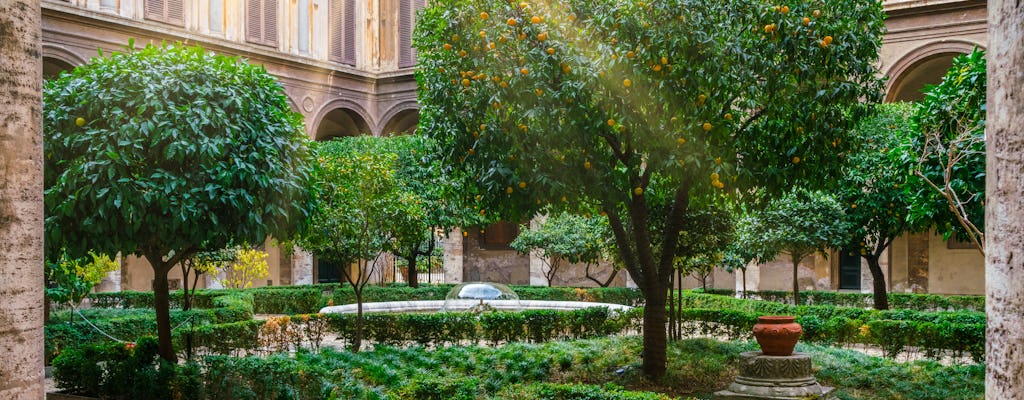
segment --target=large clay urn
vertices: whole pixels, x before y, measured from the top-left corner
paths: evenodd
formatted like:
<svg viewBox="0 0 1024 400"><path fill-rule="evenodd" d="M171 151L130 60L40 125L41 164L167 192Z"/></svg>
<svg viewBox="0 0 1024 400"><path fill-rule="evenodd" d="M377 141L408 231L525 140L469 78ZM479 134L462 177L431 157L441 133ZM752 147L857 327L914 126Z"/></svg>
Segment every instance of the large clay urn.
<svg viewBox="0 0 1024 400"><path fill-rule="evenodd" d="M803 333L801 325L795 322L795 317L791 316L760 316L753 328L753 333L764 355L773 356L790 356L793 352L795 345Z"/></svg>

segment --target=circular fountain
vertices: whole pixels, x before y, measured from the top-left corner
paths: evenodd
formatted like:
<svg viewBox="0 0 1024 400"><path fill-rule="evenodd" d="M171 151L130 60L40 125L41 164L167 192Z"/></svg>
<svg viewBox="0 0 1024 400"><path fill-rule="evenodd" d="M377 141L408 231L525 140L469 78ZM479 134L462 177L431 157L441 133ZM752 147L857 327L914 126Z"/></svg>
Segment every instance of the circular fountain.
<svg viewBox="0 0 1024 400"><path fill-rule="evenodd" d="M449 291L441 308L440 312L461 312L465 311L480 312L498 310L508 310L517 311L523 309L518 295L512 289L505 285L497 283L471 282L457 285Z"/></svg>
<svg viewBox="0 0 1024 400"><path fill-rule="evenodd" d="M627 305L577 301L527 300L521 300L513 290L504 284L487 282L473 282L456 285L451 289L444 300L430 300L373 302L363 303L363 311L367 313L461 312L481 312L493 310L512 311L545 309L567 311L595 307L603 307L615 312L624 312L633 308ZM348 314L357 312L357 304L347 304L321 308L320 313L335 313Z"/></svg>

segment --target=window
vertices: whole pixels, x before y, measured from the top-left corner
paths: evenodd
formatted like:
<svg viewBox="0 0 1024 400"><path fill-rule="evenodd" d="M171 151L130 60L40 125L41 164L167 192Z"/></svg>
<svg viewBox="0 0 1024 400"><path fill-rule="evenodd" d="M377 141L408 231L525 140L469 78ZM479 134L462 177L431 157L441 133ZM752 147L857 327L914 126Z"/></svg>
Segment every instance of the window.
<svg viewBox="0 0 1024 400"><path fill-rule="evenodd" d="M277 47L278 43L278 30L277 26L278 18L278 4L277 0L247 0L246 13L246 41L250 43L268 46Z"/></svg>
<svg viewBox="0 0 1024 400"><path fill-rule="evenodd" d="M329 7L329 60L352 66L356 65L356 14L357 0L331 0Z"/></svg>
<svg viewBox="0 0 1024 400"><path fill-rule="evenodd" d="M224 0L209 0L209 23L210 31L216 33L223 33L224 21Z"/></svg>
<svg viewBox="0 0 1024 400"><path fill-rule="evenodd" d="M518 225L514 223L505 221L501 221L487 226L484 230L480 244L481 248L493 250L506 250L511 249L510 245L518 235Z"/></svg>
<svg viewBox="0 0 1024 400"><path fill-rule="evenodd" d="M975 250L979 248L967 237L961 238L955 234L950 236L949 240L946 242L947 246L947 249L955 249L960 250L964 249Z"/></svg>
<svg viewBox="0 0 1024 400"><path fill-rule="evenodd" d="M399 0L399 9L398 24L399 28L398 43L398 67L403 68L414 67L416 56L415 50L412 46L412 39L415 22L416 11L423 8L425 4L425 0Z"/></svg>
<svg viewBox="0 0 1024 400"><path fill-rule="evenodd" d="M184 26L184 0L144 0L144 19L161 22L178 26Z"/></svg>
<svg viewBox="0 0 1024 400"><path fill-rule="evenodd" d="M310 48L310 16L311 0L298 0L297 9L297 34L298 50L303 53L308 53Z"/></svg>

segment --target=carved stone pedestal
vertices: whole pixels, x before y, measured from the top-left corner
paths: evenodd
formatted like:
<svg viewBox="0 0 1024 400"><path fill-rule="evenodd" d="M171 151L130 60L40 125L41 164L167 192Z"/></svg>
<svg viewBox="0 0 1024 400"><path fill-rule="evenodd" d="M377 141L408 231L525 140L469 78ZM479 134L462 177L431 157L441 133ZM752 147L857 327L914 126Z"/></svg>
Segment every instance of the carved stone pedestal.
<svg viewBox="0 0 1024 400"><path fill-rule="evenodd" d="M713 398L717 400L749 400L754 399L777 400L806 399L836 399L832 394L833 388L820 386L812 374L811 357L805 353L795 352L789 356L767 356L758 351L741 353L739 377L725 390L716 392Z"/></svg>

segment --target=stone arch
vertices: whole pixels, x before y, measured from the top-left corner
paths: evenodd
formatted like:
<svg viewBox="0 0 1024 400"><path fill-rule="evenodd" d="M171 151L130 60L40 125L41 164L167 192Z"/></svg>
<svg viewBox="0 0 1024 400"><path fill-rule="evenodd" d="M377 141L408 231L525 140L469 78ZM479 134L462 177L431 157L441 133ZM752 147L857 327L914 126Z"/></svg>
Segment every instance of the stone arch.
<svg viewBox="0 0 1024 400"><path fill-rule="evenodd" d="M44 79L51 79L56 77L63 71L69 71L78 66L86 64L87 60L64 48L50 44L43 44L42 49L43 73Z"/></svg>
<svg viewBox="0 0 1024 400"><path fill-rule="evenodd" d="M358 107L346 107L335 103L333 107L324 107L314 121L313 139L319 141L328 140L335 137L339 137L364 135L371 135L372 131L365 115Z"/></svg>
<svg viewBox="0 0 1024 400"><path fill-rule="evenodd" d="M885 74L890 78L886 84L885 102L906 101L917 101L924 97L920 92L926 84L937 84L952 65L952 59L959 55L970 53L975 48L985 48L981 44L962 40L944 40L926 44L908 52L891 66Z"/></svg>
<svg viewBox="0 0 1024 400"><path fill-rule="evenodd" d="M419 110L415 101L398 104L382 116L383 125L381 129L381 135L395 135L410 134L416 131L419 120Z"/></svg>

